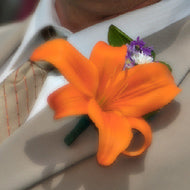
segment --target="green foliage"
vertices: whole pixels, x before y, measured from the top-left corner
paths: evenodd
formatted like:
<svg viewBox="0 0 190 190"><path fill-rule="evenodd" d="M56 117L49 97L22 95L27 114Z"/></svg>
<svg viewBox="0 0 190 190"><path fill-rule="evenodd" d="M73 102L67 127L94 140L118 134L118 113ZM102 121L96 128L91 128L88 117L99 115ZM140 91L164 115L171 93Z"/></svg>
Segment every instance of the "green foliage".
<svg viewBox="0 0 190 190"><path fill-rule="evenodd" d="M85 115L81 117L76 125L72 131L66 136L64 140L65 144L69 145L68 146L72 144L82 132L83 132L89 127L92 122L88 116L89 115Z"/></svg>
<svg viewBox="0 0 190 190"><path fill-rule="evenodd" d="M162 61L157 61L167 66L170 71L172 72L172 69L170 65Z"/></svg>
<svg viewBox="0 0 190 190"><path fill-rule="evenodd" d="M131 38L115 26L114 25L110 25L108 33L108 41L111 46L115 46L119 47L123 45L128 44L132 41L134 40Z"/></svg>

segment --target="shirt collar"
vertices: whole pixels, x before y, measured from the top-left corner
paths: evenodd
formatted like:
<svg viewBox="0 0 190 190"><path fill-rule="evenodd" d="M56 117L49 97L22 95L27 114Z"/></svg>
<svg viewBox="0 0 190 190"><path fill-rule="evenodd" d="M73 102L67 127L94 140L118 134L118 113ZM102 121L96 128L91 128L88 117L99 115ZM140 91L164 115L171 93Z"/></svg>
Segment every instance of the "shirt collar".
<svg viewBox="0 0 190 190"><path fill-rule="evenodd" d="M55 27L58 32L61 31L61 33L65 35L66 36L68 36L72 34L73 33L64 27L61 27L58 17L56 13L55 6L55 0L40 0L40 1L32 17L32 18L25 35L24 40L27 43L34 35L47 26L51 26Z"/></svg>
<svg viewBox="0 0 190 190"><path fill-rule="evenodd" d="M61 26L58 17L56 13L54 3L55 5L55 0L40 0L38 5L35 11L31 17L30 21L21 44L11 59L9 63L5 68L1 76L0 81L4 80L7 76L22 64L23 63L18 63L18 61L24 50L30 45L32 41L37 35L41 30L47 26L53 26L60 37L61 36L68 37L73 33L67 29L66 28Z"/></svg>
<svg viewBox="0 0 190 190"><path fill-rule="evenodd" d="M107 37L108 29L111 24L115 25L130 36L130 37L135 38L139 36L143 38L154 33L183 18L189 15L190 11L190 0L162 0L160 2L150 6L130 12L124 14L117 17L98 24L92 26L74 34L69 37L68 41L74 45L81 53L87 57L89 57L91 51L93 47L97 41L107 41Z"/></svg>
<svg viewBox="0 0 190 190"><path fill-rule="evenodd" d="M14 69L18 66L16 63L19 57L34 37L39 31L45 27L50 25L55 27L56 31L65 36L68 37L68 41L76 47L81 53L87 57L89 57L91 51L93 46L99 41L107 41L107 34L109 26L113 24L120 28L123 31L133 38L135 38L138 36L145 37L164 28L165 27L189 15L190 9L190 0L163 0L160 2L150 6L134 11L127 13L106 21L94 25L74 34L66 28L61 26L57 15L55 9L55 0L40 0L40 1L32 17L27 30L20 46L13 57L9 63L6 72L4 72L1 80L7 76Z"/></svg>
<svg viewBox="0 0 190 190"><path fill-rule="evenodd" d="M55 0L40 0L37 8L34 13L24 39L30 39L29 36L33 36L43 28L50 25L55 27L57 30L62 32L65 36L69 36L69 41L73 42L73 39L78 41L83 40L85 46L90 43L94 43L100 40L107 41L107 32L108 28L112 23L128 34L134 38L138 35L145 37L164 28L165 27L183 18L189 14L190 8L190 0L163 0L160 2L150 6L130 12L108 20L98 24L96 24L81 31L74 34L66 28L61 26L57 15L55 9ZM87 41L86 36L89 36Z"/></svg>
<svg viewBox="0 0 190 190"><path fill-rule="evenodd" d="M145 37L164 28L165 27L183 18L189 14L190 8L190 0L163 0L160 2L153 5L124 14L117 17L92 26L74 34L66 28L61 26L57 15L55 9L55 0L41 0L39 3L37 8L33 15L27 31L26 32L23 42L28 43L32 37L43 28L50 25L55 27L57 31L67 36L69 41L75 46L81 50L84 55L89 56L91 49L97 41L104 40L102 41L107 41L107 32L110 25L113 24L129 35L133 38L135 38L138 36Z"/></svg>

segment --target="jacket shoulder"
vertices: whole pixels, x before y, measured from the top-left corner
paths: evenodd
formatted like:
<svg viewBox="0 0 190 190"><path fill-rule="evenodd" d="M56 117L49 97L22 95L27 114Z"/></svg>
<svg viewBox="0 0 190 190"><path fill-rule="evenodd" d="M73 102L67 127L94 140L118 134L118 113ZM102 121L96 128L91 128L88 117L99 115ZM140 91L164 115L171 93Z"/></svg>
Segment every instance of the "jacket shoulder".
<svg viewBox="0 0 190 190"><path fill-rule="evenodd" d="M23 38L27 27L29 22L30 18L27 18L26 20L19 22L8 24L0 26L0 62L0 66L3 64L14 51L19 45L21 42Z"/></svg>

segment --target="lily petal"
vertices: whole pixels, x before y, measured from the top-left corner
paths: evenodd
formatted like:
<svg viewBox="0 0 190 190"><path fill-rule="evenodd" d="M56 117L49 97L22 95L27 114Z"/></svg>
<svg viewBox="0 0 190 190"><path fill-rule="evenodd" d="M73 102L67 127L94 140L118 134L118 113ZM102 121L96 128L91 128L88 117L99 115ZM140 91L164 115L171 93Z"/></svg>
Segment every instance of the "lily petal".
<svg viewBox="0 0 190 190"><path fill-rule="evenodd" d="M55 39L50 41L49 41L39 47L35 50L30 58L33 61L38 61L43 60L48 62L54 65L66 79L76 87L76 88L90 97L95 95L98 85L98 73L96 67L86 58L73 47L70 43L65 40L61 39Z"/></svg>
<svg viewBox="0 0 190 190"><path fill-rule="evenodd" d="M52 93L48 98L48 102L50 106L55 112L54 118L57 119L68 116L77 115L87 114L88 108L88 98L86 97L82 94L75 88L70 84L60 88Z"/></svg>
<svg viewBox="0 0 190 190"><path fill-rule="evenodd" d="M112 80L109 80L109 81L106 86L104 90L104 91L99 98L99 102L101 103L101 107L106 110L106 106L110 104L114 100L127 88L127 82L128 70L122 70L124 71L120 71L116 77Z"/></svg>
<svg viewBox="0 0 190 190"><path fill-rule="evenodd" d="M99 89L100 93L101 94L107 83L111 78L115 78L116 75L117 77L118 72L121 72L124 66L127 52L127 47L128 46L124 45L121 47L113 47L109 45L104 42L100 41L94 47L91 54L90 59L91 60L93 64L95 64L97 68L99 73L99 77L101 82L99 85Z"/></svg>
<svg viewBox="0 0 190 190"><path fill-rule="evenodd" d="M140 117L146 114L161 108L166 105L173 100L176 95L181 91L176 85L169 69L164 65L160 63L148 63L150 64L139 65L132 68L128 70L128 85L125 91L110 104L108 110L115 110L119 111L126 116L131 117Z"/></svg>
<svg viewBox="0 0 190 190"><path fill-rule="evenodd" d="M144 137L144 143L142 147L138 150L134 151L127 151L127 150L122 153L129 156L137 156L141 154L150 146L152 139L152 134L151 129L147 122L144 119L140 118L128 118L128 120L132 128L137 130L142 133L142 134Z"/></svg>
<svg viewBox="0 0 190 190"><path fill-rule="evenodd" d="M127 119L123 116L117 112L103 112L97 103L93 98L89 103L88 109L88 113L90 117L95 124L99 131L99 146L98 150L97 157L98 162L102 165L109 165L113 163L119 154L123 152L129 145L133 136L130 125Z"/></svg>

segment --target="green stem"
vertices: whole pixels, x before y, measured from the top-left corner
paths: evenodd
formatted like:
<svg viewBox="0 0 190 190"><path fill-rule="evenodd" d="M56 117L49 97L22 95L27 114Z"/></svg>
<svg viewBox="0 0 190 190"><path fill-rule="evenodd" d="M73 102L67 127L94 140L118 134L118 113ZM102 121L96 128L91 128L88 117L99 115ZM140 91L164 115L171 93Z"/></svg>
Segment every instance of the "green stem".
<svg viewBox="0 0 190 190"><path fill-rule="evenodd" d="M83 115L85 116L82 116L72 131L67 135L66 136L64 139L64 141L68 146L72 144L82 132L83 132L89 127L92 122L90 118L89 119L88 115Z"/></svg>

